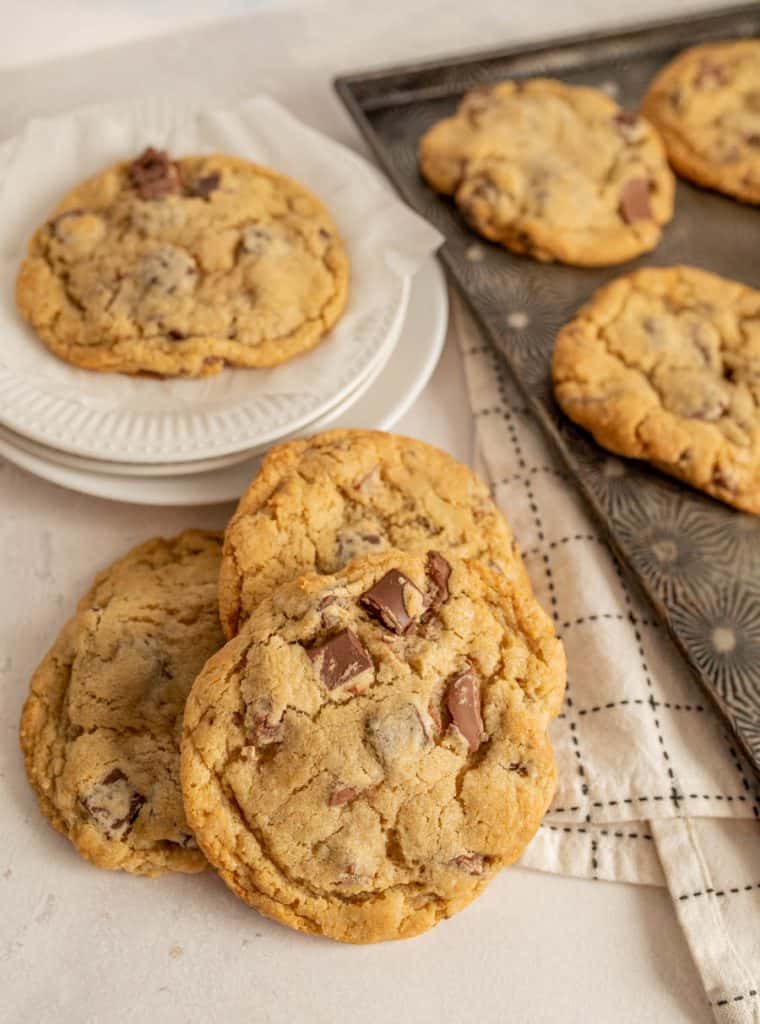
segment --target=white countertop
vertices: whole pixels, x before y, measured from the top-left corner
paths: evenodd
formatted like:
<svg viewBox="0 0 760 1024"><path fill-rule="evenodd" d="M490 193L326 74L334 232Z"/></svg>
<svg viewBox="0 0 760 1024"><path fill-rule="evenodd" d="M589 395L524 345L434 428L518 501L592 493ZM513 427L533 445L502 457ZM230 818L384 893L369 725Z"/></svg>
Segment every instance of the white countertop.
<svg viewBox="0 0 760 1024"><path fill-rule="evenodd" d="M66 492L0 462L2 578L0 605L0 814L20 814L29 824L24 849L0 846L0 891L5 909L0 922L0 1021L39 1021L39 1007L49 1007L50 1021L416 1021L623 1022L712 1020L666 890L557 878L517 869L504 872L483 898L459 916L413 942L352 949L298 936L257 916L233 898L212 875L152 882L95 872L40 820L22 773L14 732L29 675L96 569L142 538L192 525L222 525L231 509L165 510L119 505ZM700 3L619 0L611 15L607 1L525 3L388 0L371 6L339 0L293 4L267 0L226 0L222 3L136 0L97 4L81 0L3 0L0 40L0 136L15 127L31 112L49 112L141 91L143 67L161 78L161 88L181 88L188 96L236 98L259 89L271 91L303 117L359 148L358 136L329 89L332 73L412 57L557 34L695 9ZM431 384L397 428L470 459L473 432L458 354L451 339ZM173 36L141 45L127 62L117 54L88 59L93 79L84 86L72 62L36 71L29 63L164 33ZM192 24L262 9L256 21L211 25L185 36ZM56 891L49 865L65 858L66 892ZM245 68L229 87L229 60Z"/></svg>

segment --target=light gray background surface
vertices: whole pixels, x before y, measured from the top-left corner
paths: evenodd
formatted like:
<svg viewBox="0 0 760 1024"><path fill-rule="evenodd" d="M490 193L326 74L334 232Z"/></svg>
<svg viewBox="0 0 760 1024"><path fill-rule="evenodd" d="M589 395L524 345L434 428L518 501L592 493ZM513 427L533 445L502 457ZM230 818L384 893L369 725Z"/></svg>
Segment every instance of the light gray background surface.
<svg viewBox="0 0 760 1024"><path fill-rule="evenodd" d="M18 1024L44 1021L365 1022L623 1022L712 1020L665 890L561 879L517 869L505 872L471 908L427 935L406 943L356 949L306 938L264 920L235 899L213 875L150 881L99 872L85 864L40 818L24 777L16 740L17 721L28 677L96 570L142 538L192 525L223 526L231 506L200 510L163 510L119 505L66 492L0 462L0 832L0 1020ZM127 0L0 0L0 139L18 129L28 117L109 99L174 94L215 105L267 90L307 121L361 150L358 135L330 89L335 72L693 11L707 4L657 0L506 2L502 0L381 0L313 0L298 4L264 0L211 2ZM458 354L451 338L432 382L398 428L470 459L473 433ZM127 47L86 55L94 47L141 39ZM223 15L222 21L187 29Z"/></svg>

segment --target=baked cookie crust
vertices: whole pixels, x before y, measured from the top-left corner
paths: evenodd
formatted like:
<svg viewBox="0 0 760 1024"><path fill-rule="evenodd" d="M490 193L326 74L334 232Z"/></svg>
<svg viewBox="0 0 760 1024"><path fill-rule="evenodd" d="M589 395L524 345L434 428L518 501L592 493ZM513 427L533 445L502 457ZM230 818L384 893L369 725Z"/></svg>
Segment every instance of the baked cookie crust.
<svg viewBox="0 0 760 1024"><path fill-rule="evenodd" d="M479 233L509 249L541 261L559 261L580 266L601 266L619 263L655 248L673 212L674 181L658 134L644 118L624 111L600 89L570 86L553 79L540 78L521 81L505 81L471 91L463 99L455 115L435 124L419 141L420 172L436 191L452 196L467 222Z"/></svg>
<svg viewBox="0 0 760 1024"><path fill-rule="evenodd" d="M281 444L268 454L226 529L219 593L220 615L227 638L235 635L258 601L277 585L311 571L332 574L356 556L390 547L406 549L433 545L491 562L507 574L518 573L527 581L521 559L507 523L491 499L486 486L467 468L440 450L416 440L379 431L331 430L308 439Z"/></svg>
<svg viewBox="0 0 760 1024"><path fill-rule="evenodd" d="M564 686L564 654L550 623L528 589L479 563L436 553L390 551L359 558L336 576L309 575L279 588L257 606L243 631L208 662L196 681L186 706L182 748L182 781L187 817L206 856L235 894L266 915L299 930L346 942L363 943L414 936L457 912L478 895L498 870L516 859L536 831L555 789L555 768L546 730L550 708L557 709Z"/></svg>
<svg viewBox="0 0 760 1024"><path fill-rule="evenodd" d="M225 366L270 367L315 347L340 317L347 301L349 269L347 255L336 228L322 203L301 185L265 167L227 155L189 156L175 161L162 151L148 150L135 160L116 165L73 189L31 239L28 254L19 271L16 290L17 306L49 349L67 362L90 370L166 376L205 377L219 372Z"/></svg>
<svg viewBox="0 0 760 1024"><path fill-rule="evenodd" d="M179 781L179 740L185 700L198 671L223 642L216 605L217 578L221 552L221 535L189 530L173 540L156 539L144 543L98 575L96 581L35 672L21 719L20 736L27 774L42 811L56 829L66 835L83 857L100 867L151 876L170 871L198 872L207 865L185 820Z"/></svg>
<svg viewBox="0 0 760 1024"><path fill-rule="evenodd" d="M568 417L591 432L600 444L618 454L647 460L670 474L739 509L760 515L760 291L693 267L644 269L620 278L600 290L559 333L552 360L555 396Z"/></svg>
<svg viewBox="0 0 760 1024"><path fill-rule="evenodd" d="M748 203L760 204L760 39L748 39L739 41L703 44L684 51L664 68L653 81L644 100L643 111L661 133L672 165L679 174L700 185L715 189Z"/></svg>

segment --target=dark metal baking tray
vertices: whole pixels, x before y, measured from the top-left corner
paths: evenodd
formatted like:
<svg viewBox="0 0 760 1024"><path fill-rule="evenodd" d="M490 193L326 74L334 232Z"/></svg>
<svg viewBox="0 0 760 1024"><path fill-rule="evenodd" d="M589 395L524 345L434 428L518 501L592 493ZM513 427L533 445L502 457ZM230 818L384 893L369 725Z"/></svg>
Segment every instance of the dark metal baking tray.
<svg viewBox="0 0 760 1024"><path fill-rule="evenodd" d="M637 28L338 77L335 88L401 195L447 237L440 256L484 332L506 362L532 410L563 458L602 526L609 543L636 576L694 673L705 687L756 768L760 771L760 518L740 514L639 463L614 460L561 414L550 392L550 358L556 331L601 284L639 265L694 264L760 288L760 210L679 181L676 214L656 252L623 266L593 270L541 264L513 255L473 235L450 201L434 194L418 175L416 150L419 137L437 120L452 113L465 90L500 79L549 75L574 83L604 87L626 108L637 108L654 73L681 49L702 41L760 35L759 3ZM506 318L511 309L527 312L528 325L516 328L526 318ZM481 259L474 261L466 256L476 242Z"/></svg>

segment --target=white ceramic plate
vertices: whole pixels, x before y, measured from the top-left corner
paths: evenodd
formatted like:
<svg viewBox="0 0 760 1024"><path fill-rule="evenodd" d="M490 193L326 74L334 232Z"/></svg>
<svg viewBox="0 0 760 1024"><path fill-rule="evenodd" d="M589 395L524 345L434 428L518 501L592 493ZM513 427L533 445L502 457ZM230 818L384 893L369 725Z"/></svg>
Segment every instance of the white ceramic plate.
<svg viewBox="0 0 760 1024"><path fill-rule="evenodd" d="M400 339L390 359L373 386L348 410L333 420L328 417L308 431L332 427L358 427L390 429L408 410L430 378L442 351L448 319L448 300L444 276L436 261L431 261L413 280L409 306ZM7 440L3 431L0 435L0 453L10 461L36 475L66 488L98 497L136 504L159 506L202 506L236 500L247 486L259 465L259 456L212 472L183 476L159 477L134 477L89 473L55 464L21 450Z"/></svg>
<svg viewBox="0 0 760 1024"><path fill-rule="evenodd" d="M17 448L45 461L82 472L131 477L157 477L186 476L213 471L245 461L265 452L272 444L258 445L252 449L206 459L164 464L156 463L125 463L91 459L66 452L39 443L12 431L0 424L0 437ZM300 431L276 439L278 443L292 437L316 432L351 408L372 386L390 358L394 346L384 346L382 359L349 395L344 398L325 415L306 425ZM424 269L420 274L430 272Z"/></svg>
<svg viewBox="0 0 760 1024"><path fill-rule="evenodd" d="M304 125L272 101L261 96L224 112L194 111L165 100L137 102L116 107L98 107L30 123L18 137L0 148L0 409L0 424L37 442L84 457L134 463L170 463L209 458L259 447L306 426L335 407L376 367L400 330L408 297L408 278L439 242L438 234L397 199L375 169L354 153ZM351 262L350 296L347 311L327 338L312 351L271 370L227 370L207 380L150 380L78 370L52 355L20 320L13 301L15 275L28 237L64 191L96 169L140 151L148 141L176 152L229 151L275 167L313 187L328 206L345 241ZM54 172L40 171L51 166L44 154L56 153Z"/></svg>

